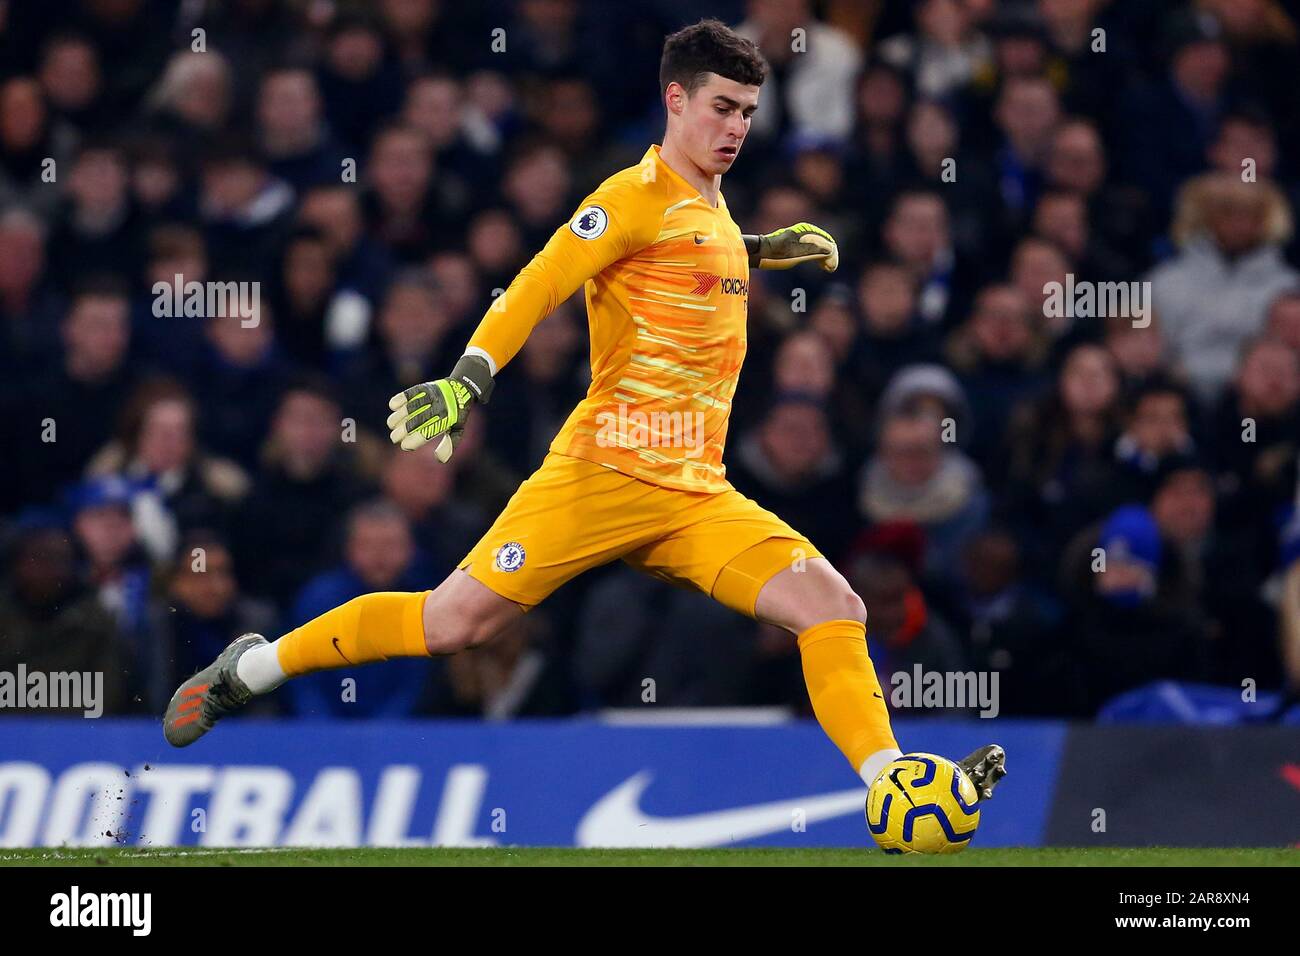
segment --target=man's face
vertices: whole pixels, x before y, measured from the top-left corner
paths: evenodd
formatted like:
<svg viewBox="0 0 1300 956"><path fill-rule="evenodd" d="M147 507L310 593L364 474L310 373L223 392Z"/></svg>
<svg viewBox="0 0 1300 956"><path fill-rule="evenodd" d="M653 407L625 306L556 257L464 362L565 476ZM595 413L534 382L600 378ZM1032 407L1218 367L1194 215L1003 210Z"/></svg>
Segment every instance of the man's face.
<svg viewBox="0 0 1300 956"><path fill-rule="evenodd" d="M201 571L196 569L194 563L186 561L173 580L172 591L175 598L197 617L205 619L217 618L225 613L237 596L238 590L231 556L224 547L208 546L206 550Z"/></svg>
<svg viewBox="0 0 1300 956"><path fill-rule="evenodd" d="M1239 372L1239 387L1244 404L1253 411L1270 416L1279 416L1288 412L1300 399L1300 362L1292 351L1279 342L1265 341L1256 346L1248 355Z"/></svg>
<svg viewBox="0 0 1300 956"><path fill-rule="evenodd" d="M1254 249L1263 239L1265 220L1265 211L1262 203L1233 197L1232 199L1225 198L1214 204L1208 218L1208 226L1220 248L1228 255L1236 255Z"/></svg>
<svg viewBox="0 0 1300 956"><path fill-rule="evenodd" d="M1077 123L1063 125L1054 135L1048 159L1048 179L1054 186L1089 196L1105 177L1105 154L1097 133L1089 126Z"/></svg>
<svg viewBox="0 0 1300 956"><path fill-rule="evenodd" d="M78 540L95 564L115 565L129 553L134 544L134 530L129 510L126 506L119 504L106 504L82 509L75 518L74 531Z"/></svg>
<svg viewBox="0 0 1300 956"><path fill-rule="evenodd" d="M789 402L773 410L764 424L762 439L769 463L787 480L796 481L811 473L828 452L829 436L824 413L810 405Z"/></svg>
<svg viewBox="0 0 1300 956"><path fill-rule="evenodd" d="M343 188L327 188L311 191L304 199L299 215L301 221L314 226L326 234L336 255L343 256L350 252L362 230L361 214L355 198Z"/></svg>
<svg viewBox="0 0 1300 956"><path fill-rule="evenodd" d="M1198 469L1189 469L1175 473L1163 483L1153 498L1151 507L1153 516L1164 535L1179 543L1193 544L1209 533L1213 525L1215 513L1215 502L1212 483L1208 474Z"/></svg>
<svg viewBox="0 0 1300 956"><path fill-rule="evenodd" d="M138 442L137 457L153 475L183 468L189 460L194 450L193 421L192 409L185 401L165 399L153 404L146 413L142 425Z"/></svg>
<svg viewBox="0 0 1300 956"><path fill-rule="evenodd" d="M426 140L417 132L406 130L396 130L381 136L372 149L370 175L376 189L385 200L395 207L410 207L421 201L432 174L432 156Z"/></svg>
<svg viewBox="0 0 1300 956"><path fill-rule="evenodd" d="M127 303L123 299L109 295L92 295L79 299L65 322L63 333L69 356L82 374L92 377L108 374L124 360L129 341L129 320Z"/></svg>
<svg viewBox="0 0 1300 956"><path fill-rule="evenodd" d="M1300 297L1290 296L1274 301L1268 313L1268 330L1271 335L1278 339L1294 351L1300 354ZM0 250L4 244L0 242Z"/></svg>
<svg viewBox="0 0 1300 956"><path fill-rule="evenodd" d="M877 266L866 273L861 284L859 300L868 328L877 334L892 335L905 328L912 317L915 307L915 289L912 281L905 270L892 266Z"/></svg>
<svg viewBox="0 0 1300 956"><path fill-rule="evenodd" d="M346 548L348 563L367 585L375 589L389 589L398 579L412 558L413 546L407 524L400 519L378 518L365 518L356 521L351 528Z"/></svg>
<svg viewBox="0 0 1300 956"><path fill-rule="evenodd" d="M890 252L905 263L920 268L928 268L949 244L947 212L938 197L923 195L911 195L899 201L884 227L884 237Z"/></svg>
<svg viewBox="0 0 1300 956"><path fill-rule="evenodd" d="M1135 409L1131 426L1131 431L1140 448L1149 453L1161 456L1175 452L1186 440L1188 432L1187 414L1182 397L1175 393L1157 393L1148 395L1141 400Z"/></svg>
<svg viewBox="0 0 1300 956"><path fill-rule="evenodd" d="M1022 356L1031 343L1028 304L1019 290L1015 286L1005 285L986 290L978 299L975 313L971 321L974 338L982 353L991 359L1004 361Z"/></svg>
<svg viewBox="0 0 1300 956"><path fill-rule="evenodd" d="M307 71L289 71L273 75L263 84L258 103L258 119L265 130L272 133L287 134L301 134L314 129L319 119L319 101L314 80Z"/></svg>
<svg viewBox="0 0 1300 956"><path fill-rule="evenodd" d="M669 83L666 95L670 114L678 117L676 133L682 150L695 165L708 175L722 175L730 169L750 128L752 115L758 104L759 87L740 83L709 73L705 82L689 95L678 83Z"/></svg>
<svg viewBox="0 0 1300 956"><path fill-rule="evenodd" d="M1059 105L1055 92L1048 81L1037 79L1022 79L1006 85L995 114L998 124L1013 142L1025 147L1034 148L1045 143L1059 120Z"/></svg>
<svg viewBox="0 0 1300 956"><path fill-rule="evenodd" d="M891 420L882 437L880 455L889 476L898 484L908 487L919 487L931 479L936 473L941 462L942 455L938 420L925 417L918 417L913 419L903 418Z"/></svg>
<svg viewBox="0 0 1300 956"><path fill-rule="evenodd" d="M317 467L323 464L332 452L338 437L339 408L312 392L298 391L291 393L283 400L274 424L275 436L289 456L300 464Z"/></svg>

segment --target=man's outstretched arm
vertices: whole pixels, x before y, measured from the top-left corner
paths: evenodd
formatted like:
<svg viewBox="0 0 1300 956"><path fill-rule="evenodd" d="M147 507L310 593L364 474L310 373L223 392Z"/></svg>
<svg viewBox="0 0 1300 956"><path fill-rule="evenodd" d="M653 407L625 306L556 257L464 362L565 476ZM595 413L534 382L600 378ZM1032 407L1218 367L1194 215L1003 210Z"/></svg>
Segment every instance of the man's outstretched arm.
<svg viewBox="0 0 1300 956"><path fill-rule="evenodd" d="M441 461L447 462L460 438L472 404L488 402L496 374L518 353L536 325L587 281L618 260L648 245L657 236L659 225L642 211L642 204L627 186L603 187L587 199L567 224L560 227L487 311L471 337L464 354L448 377L408 388L390 399L389 439L408 451L439 438L435 453Z"/></svg>
<svg viewBox="0 0 1300 956"><path fill-rule="evenodd" d="M833 272L837 269L839 260L838 248L834 239L828 232L810 223L802 222L762 236L750 235L742 236L749 254L749 263L751 267L767 269L788 269L804 262L818 262L825 271Z"/></svg>

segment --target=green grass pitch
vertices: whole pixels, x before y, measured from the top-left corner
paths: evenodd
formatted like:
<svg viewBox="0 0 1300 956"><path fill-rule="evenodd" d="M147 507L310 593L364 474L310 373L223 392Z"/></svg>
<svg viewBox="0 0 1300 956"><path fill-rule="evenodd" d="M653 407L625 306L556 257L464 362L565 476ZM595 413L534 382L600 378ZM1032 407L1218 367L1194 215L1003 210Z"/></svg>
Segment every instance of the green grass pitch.
<svg viewBox="0 0 1300 956"><path fill-rule="evenodd" d="M889 856L872 849L667 849L475 848L371 848L349 849L280 848L266 849L174 848L115 848L0 849L0 866L575 866L902 866L1063 866L1068 867L1111 866L1300 866L1300 849L1097 848L1033 848L975 849L945 857Z"/></svg>

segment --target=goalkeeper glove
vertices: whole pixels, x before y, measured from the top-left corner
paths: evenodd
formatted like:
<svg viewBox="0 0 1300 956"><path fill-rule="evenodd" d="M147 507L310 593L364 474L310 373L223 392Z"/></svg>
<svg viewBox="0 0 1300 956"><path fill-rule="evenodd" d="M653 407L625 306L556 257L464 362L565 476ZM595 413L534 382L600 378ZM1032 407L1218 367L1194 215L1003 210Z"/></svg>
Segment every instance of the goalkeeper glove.
<svg viewBox="0 0 1300 956"><path fill-rule="evenodd" d="M750 266L766 269L788 269L803 262L818 261L826 272L835 272L839 261L837 244L832 236L824 230L810 223L801 222L762 236L743 236L749 256Z"/></svg>
<svg viewBox="0 0 1300 956"><path fill-rule="evenodd" d="M409 388L391 398L388 406L394 411L387 419L391 441L405 450L413 450L436 438L441 439L435 449L435 456L442 462L448 462L462 435L471 405L475 402L486 404L494 384L488 363L481 356L465 355L458 362L448 377Z"/></svg>

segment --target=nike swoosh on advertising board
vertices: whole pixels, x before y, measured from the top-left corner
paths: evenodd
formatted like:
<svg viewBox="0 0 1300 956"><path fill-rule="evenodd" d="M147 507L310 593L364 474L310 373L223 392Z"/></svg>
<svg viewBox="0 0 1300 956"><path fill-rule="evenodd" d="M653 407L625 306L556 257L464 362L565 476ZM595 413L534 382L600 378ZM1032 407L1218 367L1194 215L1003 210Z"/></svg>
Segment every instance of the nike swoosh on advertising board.
<svg viewBox="0 0 1300 956"><path fill-rule="evenodd" d="M654 778L650 771L640 771L612 790L594 804L579 823L575 836L576 844L581 847L669 847L696 848L718 846L790 830L795 819L794 811L802 811L804 823L808 825L852 813L864 813L865 792L862 788L693 814L669 817L648 815L640 809L641 797Z"/></svg>

